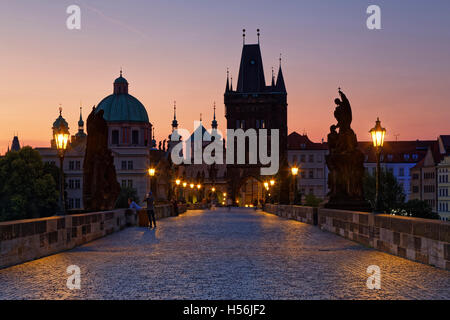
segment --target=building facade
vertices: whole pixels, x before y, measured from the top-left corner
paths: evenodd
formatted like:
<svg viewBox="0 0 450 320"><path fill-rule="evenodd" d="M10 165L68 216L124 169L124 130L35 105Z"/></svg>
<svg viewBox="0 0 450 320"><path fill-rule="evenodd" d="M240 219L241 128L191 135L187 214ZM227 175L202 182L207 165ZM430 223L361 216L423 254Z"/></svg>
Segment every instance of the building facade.
<svg viewBox="0 0 450 320"><path fill-rule="evenodd" d="M448 155L443 158L443 159L437 166L437 171L438 179L437 181L438 197L437 201L438 203L437 207L438 213L442 219L450 220L450 156Z"/></svg>
<svg viewBox="0 0 450 320"><path fill-rule="evenodd" d="M265 79L260 44L246 44L244 40L236 89L233 89L232 81L228 77L224 94L225 114L227 121L227 129L241 130L255 129L257 134L259 129L279 129L279 148L280 166L287 160L287 93L280 61L278 74L276 82L273 74L271 84L267 86ZM260 176L261 165L249 163L249 140L246 146L245 164L240 164L234 159L233 164L227 164L227 177L230 195L233 202L244 205L243 201L254 203L263 193L263 182L268 177ZM279 179L281 189L285 185L286 175ZM288 195L283 191L279 194L283 199ZM246 194L253 194L254 199L250 199ZM233 143L236 141L228 141L228 144ZM286 174L282 168L281 173Z"/></svg>
<svg viewBox="0 0 450 320"><path fill-rule="evenodd" d="M315 143L310 140L307 135L301 135L296 132L294 132L288 135L288 162L290 167L294 166L299 168L299 171L297 179L297 190L304 196L310 194L322 199L326 198L328 191L328 187L327 183L328 177L328 169L325 161L325 157L328 153L328 147L326 143Z"/></svg>

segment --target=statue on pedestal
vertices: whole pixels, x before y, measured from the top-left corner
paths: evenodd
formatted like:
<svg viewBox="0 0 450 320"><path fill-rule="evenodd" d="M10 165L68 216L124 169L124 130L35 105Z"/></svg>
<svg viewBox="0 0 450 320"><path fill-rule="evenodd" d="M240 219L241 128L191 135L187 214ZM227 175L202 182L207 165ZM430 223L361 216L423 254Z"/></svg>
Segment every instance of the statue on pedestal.
<svg viewBox="0 0 450 320"><path fill-rule="evenodd" d="M371 211L370 205L364 198L363 188L364 166L364 154L358 149L357 136L351 128L352 116L352 111L349 101L343 92L339 89L340 98L335 99L336 106L334 114L338 124L330 126L330 132L328 135L328 141L329 153L326 157L326 162L329 170L328 181L329 192L328 194L329 200L325 207L339 209L348 210Z"/></svg>
<svg viewBox="0 0 450 320"><path fill-rule="evenodd" d="M88 134L87 139L86 150L83 167L83 199L85 209L91 211L102 211L114 209L117 198L120 192L120 186L117 180L113 157L110 149L108 149L108 129L107 124L103 116L104 110L96 112L95 105L87 119L87 130Z"/></svg>

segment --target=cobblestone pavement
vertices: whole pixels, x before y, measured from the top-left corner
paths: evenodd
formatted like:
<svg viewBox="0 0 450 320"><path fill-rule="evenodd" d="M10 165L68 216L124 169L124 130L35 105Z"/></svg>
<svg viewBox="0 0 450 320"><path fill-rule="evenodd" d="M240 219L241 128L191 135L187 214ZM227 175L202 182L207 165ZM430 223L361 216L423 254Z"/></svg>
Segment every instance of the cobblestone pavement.
<svg viewBox="0 0 450 320"><path fill-rule="evenodd" d="M191 211L178 217L169 218L159 221L156 230L133 227L65 252L5 269L0 270L0 299L334 299L450 299L450 272L370 249L330 233L322 232L316 227L261 212L244 209L234 209L230 212L218 209L214 211ZM75 264L81 268L81 290L69 290L66 285L67 278L66 267ZM366 270L369 265L378 265L381 269L381 290L369 290L366 286L367 277Z"/></svg>

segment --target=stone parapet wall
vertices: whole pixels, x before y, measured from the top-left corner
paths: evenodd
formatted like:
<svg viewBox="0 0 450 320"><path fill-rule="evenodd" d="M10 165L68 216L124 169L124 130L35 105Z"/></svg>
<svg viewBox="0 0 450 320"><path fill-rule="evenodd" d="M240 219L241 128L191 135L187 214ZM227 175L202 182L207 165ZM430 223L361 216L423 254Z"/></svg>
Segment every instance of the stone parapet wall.
<svg viewBox="0 0 450 320"><path fill-rule="evenodd" d="M380 214L330 209L317 208L317 223L320 230L328 231L370 247L405 258L445 269L450 270L450 222L444 221ZM277 205L265 205L265 211L283 217L311 224L311 214L314 222L314 208Z"/></svg>
<svg viewBox="0 0 450 320"><path fill-rule="evenodd" d="M134 210L126 209L119 209L110 211L80 214L33 219L20 220L4 222L0 222L0 268L4 268L10 266L64 251L121 230L128 226L136 226L138 223L138 216ZM172 205L155 206L158 217L163 218L173 215L173 209ZM184 212L186 208L180 208Z"/></svg>
<svg viewBox="0 0 450 320"><path fill-rule="evenodd" d="M289 205L283 205L265 204L264 208L263 210L270 213L289 219L291 219L310 224L317 225L317 208L301 206Z"/></svg>

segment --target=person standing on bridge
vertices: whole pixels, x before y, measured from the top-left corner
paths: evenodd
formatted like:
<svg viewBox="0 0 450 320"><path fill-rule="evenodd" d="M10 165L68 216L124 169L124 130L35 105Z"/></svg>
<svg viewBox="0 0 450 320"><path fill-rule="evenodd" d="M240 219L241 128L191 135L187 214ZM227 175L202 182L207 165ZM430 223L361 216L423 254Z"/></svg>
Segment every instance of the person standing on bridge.
<svg viewBox="0 0 450 320"><path fill-rule="evenodd" d="M149 223L149 227L151 230L152 226L152 221L153 223L154 228L156 228L156 222L154 208L154 198L152 193L151 190L148 194L147 198L145 200L147 204L147 212Z"/></svg>

